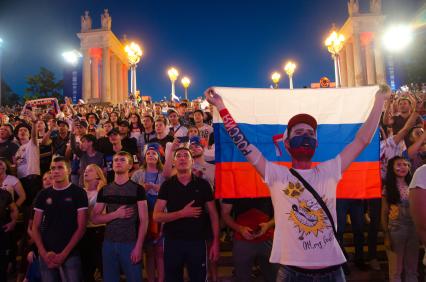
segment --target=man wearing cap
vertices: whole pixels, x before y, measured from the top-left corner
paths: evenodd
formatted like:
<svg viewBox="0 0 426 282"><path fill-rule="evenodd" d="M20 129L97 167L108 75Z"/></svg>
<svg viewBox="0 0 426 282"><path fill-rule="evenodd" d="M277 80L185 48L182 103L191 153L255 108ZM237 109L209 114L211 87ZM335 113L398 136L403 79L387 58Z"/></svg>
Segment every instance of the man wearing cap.
<svg viewBox="0 0 426 282"><path fill-rule="evenodd" d="M15 136L19 142L20 146L15 155L15 159L17 171L17 175L25 191L26 199L22 206L24 217L24 226L27 226L31 211L30 207L36 195L41 189L40 164L40 155L37 137L37 132L36 125L37 119L31 111L27 109L24 113L33 123L32 127L26 123L19 124L15 129Z"/></svg>
<svg viewBox="0 0 426 282"><path fill-rule="evenodd" d="M104 154L104 160L106 172L108 183L112 182L114 178L114 173L112 165L113 163L113 156L120 151L124 151L130 154L133 158L133 169L138 169L139 165L137 154L138 153L136 148L123 143L119 134L119 130L116 128L111 129L108 134L109 143L106 144L98 150Z"/></svg>
<svg viewBox="0 0 426 282"><path fill-rule="evenodd" d="M13 158L17 151L19 147L16 143L13 142L14 137L13 134L13 126L10 124L4 124L0 126L0 157L6 158L10 163L13 163Z"/></svg>
<svg viewBox="0 0 426 282"><path fill-rule="evenodd" d="M274 207L275 221L275 228L274 239L270 262L280 264L277 281L305 281L328 279L323 281L346 281L341 266L345 261L345 257L335 237L331 224L324 211L314 197L290 171L287 167L267 161L260 151L249 142L226 108L221 98L212 87L204 92L208 102L216 106L224 122L225 130L234 136L237 129L240 133L237 138L232 139L239 150L255 168L269 188ZM367 119L358 131L354 140L337 156L333 159L312 167L312 158L318 145L317 136L317 123L314 117L307 114L299 114L291 118L287 127L287 136L283 143L291 156L292 166L315 190L322 197L336 222L336 188L342 174L370 142L376 130L385 100L390 97L390 90L388 86L381 86L375 97L374 105Z"/></svg>
<svg viewBox="0 0 426 282"><path fill-rule="evenodd" d="M169 127L170 129L169 134L175 137L180 137L187 136L188 129L180 123L178 113L174 108L170 108L167 112L169 121L170 121L170 125Z"/></svg>
<svg viewBox="0 0 426 282"><path fill-rule="evenodd" d="M52 145L52 154L61 156L65 157L69 159L70 158L69 151L67 155L67 147L69 143L69 125L66 121L62 120L57 120L56 125L51 127L47 133L46 133L41 142L42 145Z"/></svg>
<svg viewBox="0 0 426 282"><path fill-rule="evenodd" d="M101 168L105 167L104 166L104 155L96 149L97 141L96 137L90 134L86 134L81 136L79 144L76 141L76 136L73 134L71 134L71 147L72 151L76 156L78 160L77 174L79 178L78 179L77 183L73 183L81 187L85 186L84 185L83 180L84 172L86 168L89 164L95 164Z"/></svg>

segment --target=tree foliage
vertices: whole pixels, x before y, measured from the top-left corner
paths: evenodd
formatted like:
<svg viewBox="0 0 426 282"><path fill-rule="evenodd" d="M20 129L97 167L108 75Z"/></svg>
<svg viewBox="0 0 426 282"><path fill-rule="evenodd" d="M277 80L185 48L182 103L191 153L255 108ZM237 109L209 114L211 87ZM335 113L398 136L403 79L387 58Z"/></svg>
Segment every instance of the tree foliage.
<svg viewBox="0 0 426 282"><path fill-rule="evenodd" d="M47 69L48 68L41 67L39 73L35 75L27 77L27 87L25 90L24 100L27 100L43 98L48 98L52 97L62 101L63 97L63 80L56 81L54 73Z"/></svg>

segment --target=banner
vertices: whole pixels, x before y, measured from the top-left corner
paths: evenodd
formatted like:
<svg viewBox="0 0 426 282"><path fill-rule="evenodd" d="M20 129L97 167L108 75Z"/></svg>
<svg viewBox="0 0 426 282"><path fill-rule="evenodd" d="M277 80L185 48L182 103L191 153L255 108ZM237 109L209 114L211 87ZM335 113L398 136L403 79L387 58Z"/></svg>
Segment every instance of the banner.
<svg viewBox="0 0 426 282"><path fill-rule="evenodd" d="M358 130L367 118L373 105L375 96L378 86L370 86L354 88L305 89L255 89L233 88L214 88L222 97L227 108L246 136L248 140L260 150L267 160L291 167L290 157L284 148L284 143L280 143L283 156L277 156L272 137L285 131L289 120L293 116L300 113L307 113L315 117L318 123L318 146L313 159L314 165L336 157L355 137ZM213 115L215 139L216 179L215 194L217 198L240 198L269 196L268 189L251 164L249 164L231 140L224 128L219 114L216 110ZM337 197L356 199L377 198L381 197L381 188L379 164L379 136L377 130L372 141L351 165L344 174L337 189Z"/></svg>

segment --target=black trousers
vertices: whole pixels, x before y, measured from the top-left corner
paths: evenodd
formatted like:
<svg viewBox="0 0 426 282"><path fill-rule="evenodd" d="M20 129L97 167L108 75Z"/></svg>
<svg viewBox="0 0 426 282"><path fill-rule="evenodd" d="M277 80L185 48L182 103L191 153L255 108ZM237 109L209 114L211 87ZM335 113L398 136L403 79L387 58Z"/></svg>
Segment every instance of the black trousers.
<svg viewBox="0 0 426 282"><path fill-rule="evenodd" d="M164 243L164 255L165 277L166 282L184 282L184 267L186 266L188 273L191 282L197 282L206 281L207 277L207 244L205 240L181 240L165 238Z"/></svg>
<svg viewBox="0 0 426 282"><path fill-rule="evenodd" d="M87 228L85 234L81 240L79 246L81 257L83 276L84 282L94 282L95 280L94 275L97 268L102 274L102 246L104 235L105 229L104 225L99 227L91 227Z"/></svg>

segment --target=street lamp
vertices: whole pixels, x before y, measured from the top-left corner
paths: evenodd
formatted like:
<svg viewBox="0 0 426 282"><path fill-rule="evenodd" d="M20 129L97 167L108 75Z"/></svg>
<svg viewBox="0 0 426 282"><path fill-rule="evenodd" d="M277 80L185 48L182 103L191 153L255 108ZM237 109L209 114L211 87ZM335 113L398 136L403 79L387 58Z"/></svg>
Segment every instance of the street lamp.
<svg viewBox="0 0 426 282"><path fill-rule="evenodd" d="M343 35L336 32L337 31L332 31L332 32L329 36L325 41L325 45L328 49L328 50L331 54L334 61L335 73L335 78L336 88L341 86L340 85L340 72L339 53L340 51L343 47L343 43L345 39Z"/></svg>
<svg viewBox="0 0 426 282"><path fill-rule="evenodd" d="M397 25L391 27L387 30L386 31L383 36L383 41L384 45L388 51L394 52L398 52L404 50L411 42L413 38L413 31L410 25Z"/></svg>
<svg viewBox="0 0 426 282"><path fill-rule="evenodd" d="M140 60L143 54L143 52L139 45L134 42L130 42L132 43L126 45L125 47L125 51L127 54L128 60L130 65L131 75L131 92L135 97L136 91L136 70L137 64Z"/></svg>
<svg viewBox="0 0 426 282"><path fill-rule="evenodd" d="M191 82L189 78L185 76L185 77L182 78L181 82L184 88L185 92L185 99L188 100L188 87L190 86Z"/></svg>
<svg viewBox="0 0 426 282"><path fill-rule="evenodd" d="M392 90L396 90L395 77L394 54L398 53L404 50L411 42L413 38L413 29L411 26L407 25L400 24L400 25L391 26L384 32L382 40L384 46L388 52L388 60L387 60L390 84Z"/></svg>
<svg viewBox="0 0 426 282"><path fill-rule="evenodd" d="M294 62L290 61L289 62L288 61L284 67L284 70L289 77L289 81L290 89L293 89L293 79L292 79L294 72L296 68L296 64Z"/></svg>
<svg viewBox="0 0 426 282"><path fill-rule="evenodd" d="M278 88L278 84L281 78L281 74L277 72L273 72L271 76L271 79L274 84L274 87L272 88L276 89Z"/></svg>
<svg viewBox="0 0 426 282"><path fill-rule="evenodd" d="M176 81L179 74L178 70L173 67L168 70L168 75L171 82L171 100L172 102L174 98L177 97L175 93L175 81Z"/></svg>
<svg viewBox="0 0 426 282"><path fill-rule="evenodd" d="M73 51L67 51L62 53L62 56L66 62L74 66L76 66L78 63L79 58L83 57L82 56L82 54L76 50L71 50Z"/></svg>

